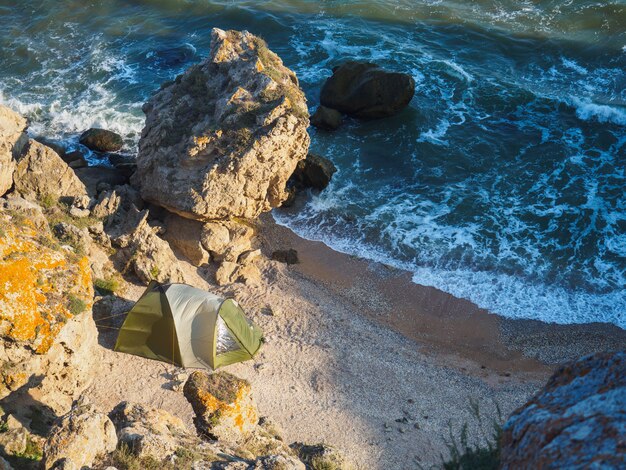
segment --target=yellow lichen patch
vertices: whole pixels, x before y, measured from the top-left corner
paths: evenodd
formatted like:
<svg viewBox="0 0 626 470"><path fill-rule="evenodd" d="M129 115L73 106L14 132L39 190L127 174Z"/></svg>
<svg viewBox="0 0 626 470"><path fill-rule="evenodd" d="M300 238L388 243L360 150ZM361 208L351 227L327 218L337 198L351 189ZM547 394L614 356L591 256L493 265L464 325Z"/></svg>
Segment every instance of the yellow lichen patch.
<svg viewBox="0 0 626 470"><path fill-rule="evenodd" d="M210 393L203 390L198 392L199 397L208 412L215 415L219 416L220 420L231 419L240 432L244 433L249 425L258 422L258 415L255 407L253 403L249 398L250 392L250 386L243 381L237 390L235 399L232 403L228 403L219 399Z"/></svg>
<svg viewBox="0 0 626 470"><path fill-rule="evenodd" d="M51 248L50 234L38 232L31 227L9 225L0 241L0 320L9 323L4 335L15 341L27 342L39 353L45 353L53 343L55 338L67 321L72 316L67 307L67 293L72 292L87 305L91 306L93 295L88 259L84 258L78 262L71 262L67 253Z"/></svg>
<svg viewBox="0 0 626 470"><path fill-rule="evenodd" d="M75 287L72 292L79 298L84 301L88 309L92 308L93 299L93 286L92 273L88 257L83 257L78 262L77 266Z"/></svg>
<svg viewBox="0 0 626 470"><path fill-rule="evenodd" d="M193 372L185 385L185 396L190 402L197 416L201 417L207 432L214 436L229 436L235 440L246 436L256 428L259 419L257 409L251 394L251 387L248 382L226 372L217 372L209 375L201 372Z"/></svg>
<svg viewBox="0 0 626 470"><path fill-rule="evenodd" d="M245 385L240 388L237 394L237 398L232 407L231 411L233 415L235 424L239 429L243 433L250 424L256 424L259 418L258 413L253 401L250 398L251 389L249 385Z"/></svg>

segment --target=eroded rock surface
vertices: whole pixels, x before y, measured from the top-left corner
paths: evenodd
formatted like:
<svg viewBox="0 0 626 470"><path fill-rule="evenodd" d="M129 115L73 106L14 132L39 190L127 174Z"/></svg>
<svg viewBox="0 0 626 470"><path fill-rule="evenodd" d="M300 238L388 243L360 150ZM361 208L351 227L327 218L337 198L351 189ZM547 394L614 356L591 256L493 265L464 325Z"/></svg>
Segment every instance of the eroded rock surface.
<svg viewBox="0 0 626 470"><path fill-rule="evenodd" d="M115 450L118 441L113 423L106 415L97 411L92 405L79 403L54 426L49 435L44 447L44 454L41 467L47 470L63 463L67 466L69 460L76 470L91 466L99 455Z"/></svg>
<svg viewBox="0 0 626 470"><path fill-rule="evenodd" d="M157 235L158 227L152 227L148 222L148 210L139 211L132 205L125 215L126 219L124 224L120 229L120 235L114 238L114 244L121 249L118 254L121 258L125 259L125 263L128 268L132 268L139 279L146 284L154 279L162 283L173 283L184 282L184 275L181 267L169 244Z"/></svg>
<svg viewBox="0 0 626 470"><path fill-rule="evenodd" d="M20 194L26 197L40 199L48 197L61 198L70 198L86 196L87 191L84 185L78 178L72 169L50 148L32 139L23 153L19 158L14 175L15 190Z"/></svg>
<svg viewBox="0 0 626 470"><path fill-rule="evenodd" d="M15 169L16 159L22 152L24 147L29 140L25 132L27 125L26 120L20 115L7 107L0 105L0 196L4 195L11 187L13 183L13 173Z"/></svg>
<svg viewBox="0 0 626 470"><path fill-rule="evenodd" d="M92 280L88 257L79 256L69 247L61 246L53 237L46 224L37 224L25 213L19 211L20 205L12 205L12 209L0 214L0 360L2 367L0 374L0 398L5 398L4 406L20 408L19 402L38 403L46 415L45 420L68 412L73 400L90 384L98 358L94 351L97 345L97 332L91 313L93 294Z"/></svg>
<svg viewBox="0 0 626 470"><path fill-rule="evenodd" d="M309 144L307 105L295 74L283 65L281 59L267 48L262 40L247 32L227 31L213 29L210 57L186 71L173 82L165 85L145 104L146 122L139 145L137 174L143 198L186 217L204 220L238 217L252 218L279 205L287 196L286 183L299 161L306 157Z"/></svg>
<svg viewBox="0 0 626 470"><path fill-rule="evenodd" d="M537 395L520 409L513 413L505 425L501 445L501 469L536 468L626 468L625 440L626 432L626 351L613 353L604 353L588 356L568 364L559 369Z"/></svg>
<svg viewBox="0 0 626 470"><path fill-rule="evenodd" d="M185 396L192 406L196 415L194 419L198 432L202 435L230 442L239 442L249 435L257 426L259 419L257 410L251 395L251 388L249 383L226 372L218 372L210 374L197 371L191 374L184 386L184 392Z"/></svg>
<svg viewBox="0 0 626 470"><path fill-rule="evenodd" d="M138 457L151 457L160 461L173 456L179 448L196 449L202 446L202 441L185 426L181 419L163 410L135 403L122 402L111 412L110 416L116 427L120 442L126 445Z"/></svg>

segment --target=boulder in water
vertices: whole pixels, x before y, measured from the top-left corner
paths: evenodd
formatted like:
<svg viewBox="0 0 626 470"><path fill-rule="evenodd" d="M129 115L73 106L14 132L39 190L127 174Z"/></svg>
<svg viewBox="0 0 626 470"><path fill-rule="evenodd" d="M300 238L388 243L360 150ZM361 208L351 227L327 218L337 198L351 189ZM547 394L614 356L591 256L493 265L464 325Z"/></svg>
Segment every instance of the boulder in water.
<svg viewBox="0 0 626 470"><path fill-rule="evenodd" d="M409 104L415 92L415 82L412 76L404 73L386 71L372 63L349 61L335 68L332 75L325 83L321 91L320 101L322 105L352 116L365 119L382 118L396 114Z"/></svg>
<svg viewBox="0 0 626 470"><path fill-rule="evenodd" d="M286 183L299 161L305 158L310 143L306 128L309 123L305 97L294 73L283 65L281 59L259 38L247 32L227 31L213 29L210 57L186 71L172 83L164 86L144 105L146 121L139 144L137 179L144 199L185 217L202 220L223 219L237 217L252 218L279 205L287 197Z"/></svg>
<svg viewBox="0 0 626 470"><path fill-rule="evenodd" d="M81 144L92 150L100 152L115 152L121 149L123 145L123 138L118 134L109 130L97 128L91 128L81 134L79 141Z"/></svg>
<svg viewBox="0 0 626 470"><path fill-rule="evenodd" d="M330 182L333 175L337 170L333 163L330 160L315 154L308 154L307 158L299 162L294 173L289 181L296 189L300 190L310 188L320 191L326 188Z"/></svg>
<svg viewBox="0 0 626 470"><path fill-rule="evenodd" d="M320 105L315 112L311 117L310 121L312 126L325 130L336 130L341 126L342 122L342 116L340 112L336 110Z"/></svg>

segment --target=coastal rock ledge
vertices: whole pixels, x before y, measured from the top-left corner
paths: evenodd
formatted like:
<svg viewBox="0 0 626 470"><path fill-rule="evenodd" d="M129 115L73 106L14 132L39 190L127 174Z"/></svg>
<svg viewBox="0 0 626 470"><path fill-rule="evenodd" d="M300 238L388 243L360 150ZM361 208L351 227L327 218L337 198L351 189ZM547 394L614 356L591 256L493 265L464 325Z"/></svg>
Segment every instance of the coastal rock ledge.
<svg viewBox="0 0 626 470"><path fill-rule="evenodd" d="M144 106L146 122L139 145L137 160L137 174L143 199L156 204L185 217L200 220L224 219L238 217L253 219L263 212L278 206L287 198L286 185L298 162L306 157L309 145L307 130L309 119L305 98L294 73L283 65L281 59L268 49L264 41L247 32L213 29L210 56L162 87Z"/></svg>
<svg viewBox="0 0 626 470"><path fill-rule="evenodd" d="M537 395L522 407L513 413L504 427L501 445L501 469L540 468L626 468L626 358L626 351L611 353L601 353L581 358L560 368Z"/></svg>

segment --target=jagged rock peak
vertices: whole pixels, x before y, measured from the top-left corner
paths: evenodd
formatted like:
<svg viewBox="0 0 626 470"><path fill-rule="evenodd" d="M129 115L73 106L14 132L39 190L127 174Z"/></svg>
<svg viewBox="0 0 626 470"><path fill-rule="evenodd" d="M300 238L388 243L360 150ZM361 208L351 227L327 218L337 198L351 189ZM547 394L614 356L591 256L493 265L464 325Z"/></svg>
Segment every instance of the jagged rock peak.
<svg viewBox="0 0 626 470"><path fill-rule="evenodd" d="M305 97L293 72L284 66L280 58L268 49L264 41L248 32L228 31L213 29L210 55L171 82L165 84L144 106L146 122L139 145L137 176L143 198L185 217L202 220L221 219L236 217L252 218L279 205L287 198L286 183L299 161L305 158L309 147L308 114Z"/></svg>

